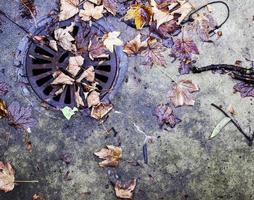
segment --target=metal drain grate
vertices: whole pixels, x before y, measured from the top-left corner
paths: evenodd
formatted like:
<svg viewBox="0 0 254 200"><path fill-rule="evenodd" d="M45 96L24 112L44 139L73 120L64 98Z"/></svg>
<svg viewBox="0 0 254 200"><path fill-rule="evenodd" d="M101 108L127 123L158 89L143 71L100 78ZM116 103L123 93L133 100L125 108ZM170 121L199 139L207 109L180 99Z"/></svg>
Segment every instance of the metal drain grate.
<svg viewBox="0 0 254 200"><path fill-rule="evenodd" d="M53 73L57 70L65 71L67 67L70 56L75 56L70 52L66 51L60 47L57 52L50 48L48 45L32 42L28 47L24 64L28 80L32 88L39 98L43 101L54 107L59 108L66 106L72 107L76 106L74 94L77 89L77 85L67 85L62 93L56 96L55 93L59 88L59 86L50 85L53 80ZM108 58L91 60L87 53L81 54L85 59L82 69L83 71L90 66L94 66L95 72L95 81L98 82L97 88L100 90L100 96L102 100L112 90L119 73L119 60L116 51L110 53ZM85 40L82 40L81 47L79 43L79 48L87 49L90 38L95 35L102 36L106 32L104 26L97 24L93 24L93 26L88 28L87 24L76 23L72 36L76 38L84 36ZM48 39L53 39L53 30L57 27L65 28L71 24L71 21L65 21L54 25L49 28L42 27L35 31L35 35L48 35Z"/></svg>

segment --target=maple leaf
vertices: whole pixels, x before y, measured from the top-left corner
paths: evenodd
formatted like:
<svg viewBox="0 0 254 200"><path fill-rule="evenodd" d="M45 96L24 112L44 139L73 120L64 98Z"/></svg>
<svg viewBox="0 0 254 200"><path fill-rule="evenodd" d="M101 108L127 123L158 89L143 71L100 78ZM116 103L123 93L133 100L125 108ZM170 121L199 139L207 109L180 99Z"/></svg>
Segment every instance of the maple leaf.
<svg viewBox="0 0 254 200"><path fill-rule="evenodd" d="M89 42L88 49L90 59L93 60L97 58L106 57L108 57L108 51L105 45L104 45L102 40L101 40L96 36L97 37L93 37Z"/></svg>
<svg viewBox="0 0 254 200"><path fill-rule="evenodd" d="M169 6L173 3L178 3L178 0L155 0L156 4L157 2L157 7L160 9L167 9L168 7Z"/></svg>
<svg viewBox="0 0 254 200"><path fill-rule="evenodd" d="M153 11L152 13L152 8L149 6L147 6L139 4L133 4L135 5L131 5L130 8L127 12L125 16L124 15L124 20L127 20L134 19L135 23L137 29L142 29L144 25L149 24L152 19Z"/></svg>
<svg viewBox="0 0 254 200"><path fill-rule="evenodd" d="M80 88L79 86L76 92L75 90L75 101L77 105L78 109L80 106L84 106L84 103L80 95Z"/></svg>
<svg viewBox="0 0 254 200"><path fill-rule="evenodd" d="M169 90L168 95L169 98L175 107L186 105L194 105L195 101L191 93L198 91L199 91L199 87L190 80L180 80L179 82L175 83L172 84Z"/></svg>
<svg viewBox="0 0 254 200"><path fill-rule="evenodd" d="M136 180L135 178L131 180L126 183L122 183L121 181L117 180L115 186L115 192L117 197L127 199L132 199L133 195L133 192L136 186Z"/></svg>
<svg viewBox="0 0 254 200"><path fill-rule="evenodd" d="M88 109L89 107L90 109L90 107L98 105L100 102L100 93L96 92L97 91L94 91L90 92L90 93L87 98Z"/></svg>
<svg viewBox="0 0 254 200"><path fill-rule="evenodd" d="M128 56L137 54L138 53L145 47L147 46L147 41L145 41L141 42L141 34L138 34L134 39L126 43L123 50Z"/></svg>
<svg viewBox="0 0 254 200"><path fill-rule="evenodd" d="M91 113L91 117L92 117L97 120L99 120L103 118L105 116L113 109L113 105L108 103L101 102L101 103L97 105L92 107Z"/></svg>
<svg viewBox="0 0 254 200"><path fill-rule="evenodd" d="M117 147L112 145L107 145L107 148L103 148L98 152L93 153L101 159L105 159L103 161L99 163L99 166L102 167L114 167L118 166L120 160L122 156L122 151L121 147Z"/></svg>
<svg viewBox="0 0 254 200"><path fill-rule="evenodd" d="M19 102L15 101L13 101L8 107L8 113L9 123L10 125L15 127L16 128L22 128L30 132L30 128L31 128L36 124L36 120L32 118L32 111L31 107L25 107L21 106Z"/></svg>
<svg viewBox="0 0 254 200"><path fill-rule="evenodd" d="M15 172L10 163L8 163L4 164L4 163L0 161L0 190L4 191L5 192L9 192L13 190L15 185L15 178L14 176Z"/></svg>
<svg viewBox="0 0 254 200"><path fill-rule="evenodd" d="M4 82L0 82L0 96L5 96L8 92L9 87L7 83Z"/></svg>
<svg viewBox="0 0 254 200"><path fill-rule="evenodd" d="M93 82L95 79L95 73L94 68L95 67L91 66L89 68L84 71L76 81L78 82L82 82L83 79L85 79L90 82Z"/></svg>
<svg viewBox="0 0 254 200"><path fill-rule="evenodd" d="M79 12L79 8L78 7L80 2L78 1L80 0L61 0L60 3L60 7L59 20L62 21L66 20L72 17L78 13Z"/></svg>
<svg viewBox="0 0 254 200"><path fill-rule="evenodd" d="M181 75L188 74L189 74L192 68L193 68L192 61L190 60L185 60L180 62L179 72Z"/></svg>
<svg viewBox="0 0 254 200"><path fill-rule="evenodd" d="M72 24L64 29L63 28L59 28L54 31L54 35L56 40L57 40L59 45L65 50L70 51L76 51L77 49L75 44L72 43L75 41L75 40L70 33L73 31L74 23L72 23Z"/></svg>
<svg viewBox="0 0 254 200"><path fill-rule="evenodd" d="M161 66L166 66L166 62L164 57L162 53L166 50L164 46L159 42L158 43L157 39L151 38L148 41L148 45L146 49L143 51L141 55L145 57L147 63L152 65L153 64Z"/></svg>
<svg viewBox="0 0 254 200"><path fill-rule="evenodd" d="M154 30L163 38L169 38L177 32L179 32L181 30L181 26L177 24L178 23L174 20L171 20L165 23L161 24L157 30Z"/></svg>
<svg viewBox="0 0 254 200"><path fill-rule="evenodd" d="M171 53L174 58L177 58L181 60L187 59L191 59L192 58L192 54L199 54L199 53L198 49L196 45L192 39L177 39L174 44L172 48L172 49Z"/></svg>
<svg viewBox="0 0 254 200"><path fill-rule="evenodd" d="M77 75L81 68L79 67L82 66L84 62L84 58L81 56L76 56L74 57L70 57L69 59L69 63L66 69L67 69L67 71L71 73L74 77Z"/></svg>
<svg viewBox="0 0 254 200"><path fill-rule="evenodd" d="M103 0L103 5L106 9L107 11L111 13L111 14L115 16L117 11L118 5L116 1L114 0Z"/></svg>
<svg viewBox="0 0 254 200"><path fill-rule="evenodd" d="M168 106L164 105L159 105L155 110L155 114L158 118L159 125L162 126L165 124L167 124L172 128L174 128L176 125L177 124L181 122L181 120L175 116L172 108Z"/></svg>
<svg viewBox="0 0 254 200"><path fill-rule="evenodd" d="M104 44L110 52L113 52L114 50L114 46L119 46L123 45L122 39L121 41L119 38L117 37L119 37L121 33L116 31L112 31L114 32L109 32L105 34L104 34L103 38L103 42Z"/></svg>
<svg viewBox="0 0 254 200"><path fill-rule="evenodd" d="M3 117L7 117L8 115L8 109L5 101L1 99L0 100L0 119Z"/></svg>
<svg viewBox="0 0 254 200"><path fill-rule="evenodd" d="M180 5L178 9L175 9L176 4L172 4L172 5L168 7L170 11L173 16L176 15L176 16L179 15L179 17L177 19L177 24L179 24L189 15L193 8L193 7L189 2L185 0L181 1L178 0L178 3L180 3ZM172 9L172 13L171 11Z"/></svg>
<svg viewBox="0 0 254 200"><path fill-rule="evenodd" d="M91 21L89 20L93 19L97 20L103 17L103 5L99 6L94 6L92 3L86 2L83 5L83 9L85 10L80 10L79 16L80 16L83 21Z"/></svg>
<svg viewBox="0 0 254 200"><path fill-rule="evenodd" d="M235 91L240 93L242 98L247 97L254 97L254 88L253 84L250 84L242 82L238 82L234 87L234 89Z"/></svg>
<svg viewBox="0 0 254 200"><path fill-rule="evenodd" d="M65 85L73 85L73 84L75 80L69 76L65 74L62 72L57 71L57 72L54 73L53 76L55 78L51 84L54 85L62 84Z"/></svg>

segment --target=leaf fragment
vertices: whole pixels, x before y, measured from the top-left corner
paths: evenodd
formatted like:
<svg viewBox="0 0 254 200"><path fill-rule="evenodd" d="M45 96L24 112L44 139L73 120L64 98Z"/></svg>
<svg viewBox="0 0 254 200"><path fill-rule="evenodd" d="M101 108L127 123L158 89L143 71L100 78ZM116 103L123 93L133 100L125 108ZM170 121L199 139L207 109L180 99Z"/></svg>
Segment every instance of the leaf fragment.
<svg viewBox="0 0 254 200"><path fill-rule="evenodd" d="M98 105L100 102L100 93L96 92L97 91L94 91L90 92L87 98L88 109L89 107L90 109L90 107Z"/></svg>
<svg viewBox="0 0 254 200"><path fill-rule="evenodd" d="M0 162L0 190L4 191L5 192L9 192L13 190L15 185L15 178L14 176L15 172L10 163L8 163L4 164L1 160Z"/></svg>
<svg viewBox="0 0 254 200"><path fill-rule="evenodd" d="M78 82L82 82L83 79L85 79L90 82L93 82L95 79L95 73L94 68L95 67L91 66L87 68L80 76L76 81Z"/></svg>
<svg viewBox="0 0 254 200"><path fill-rule="evenodd" d="M136 186L136 178L135 178L131 180L126 183L124 183L118 180L115 185L115 192L117 197L125 199L132 199L134 190Z"/></svg>
<svg viewBox="0 0 254 200"><path fill-rule="evenodd" d="M4 117L7 117L8 115L8 109L5 101L1 99L0 100L0 119Z"/></svg>
<svg viewBox="0 0 254 200"><path fill-rule="evenodd" d="M67 69L67 71L71 73L74 77L77 75L80 70L80 68L83 64L84 63L84 59L83 57L79 55L80 56L74 56L69 58L69 63L66 69Z"/></svg>
<svg viewBox="0 0 254 200"><path fill-rule="evenodd" d="M67 120L70 120L73 115L79 110L75 107L73 109L67 106L66 106L60 110L62 111L62 112L64 116Z"/></svg>
<svg viewBox="0 0 254 200"><path fill-rule="evenodd" d="M68 76L62 72L58 72L54 74L55 78L51 84L54 85L62 84L65 85L73 85L73 84L75 80L69 76Z"/></svg>
<svg viewBox="0 0 254 200"><path fill-rule="evenodd" d="M211 139L218 135L221 131L231 120L229 117L224 117L216 126L213 131L211 135L210 136Z"/></svg>
<svg viewBox="0 0 254 200"><path fill-rule="evenodd" d="M141 34L138 34L134 39L126 43L123 50L128 56L137 54L138 53L144 48L147 46L147 40L146 40L142 42L141 41Z"/></svg>
<svg viewBox="0 0 254 200"><path fill-rule="evenodd" d="M5 96L8 92L9 88L8 84L4 82L0 82L0 96Z"/></svg>
<svg viewBox="0 0 254 200"><path fill-rule="evenodd" d="M108 103L101 102L101 103L97 105L92 107L91 113L91 117L92 117L97 120L99 120L103 118L105 116L113 109L113 105Z"/></svg>
<svg viewBox="0 0 254 200"><path fill-rule="evenodd" d="M114 0L103 0L103 5L107 11L111 13L111 14L115 16L117 11L118 5L116 1Z"/></svg>

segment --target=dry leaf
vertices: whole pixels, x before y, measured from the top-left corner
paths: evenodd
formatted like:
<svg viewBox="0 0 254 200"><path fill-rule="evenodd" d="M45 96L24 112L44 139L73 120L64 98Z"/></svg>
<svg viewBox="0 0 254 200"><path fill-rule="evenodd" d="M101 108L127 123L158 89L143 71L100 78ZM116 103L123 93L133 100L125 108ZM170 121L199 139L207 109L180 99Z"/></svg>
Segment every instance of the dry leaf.
<svg viewBox="0 0 254 200"><path fill-rule="evenodd" d="M139 53L141 49L147 46L147 40L142 42L141 41L141 34L138 34L134 39L126 43L124 47L124 50L123 50L128 56L133 55Z"/></svg>
<svg viewBox="0 0 254 200"><path fill-rule="evenodd" d="M199 91L199 87L190 80L182 80L177 83L173 83L168 93L168 96L171 101L174 105L175 107L179 106L188 105L194 105L195 101L191 93L198 91Z"/></svg>
<svg viewBox="0 0 254 200"><path fill-rule="evenodd" d="M100 5L102 2L102 0L88 0L88 1L93 3L97 5Z"/></svg>
<svg viewBox="0 0 254 200"><path fill-rule="evenodd" d="M73 31L74 24L73 22L70 26L65 28L66 29L60 28L55 30L54 33L55 38L58 42L58 43L64 50L71 51L77 51L76 46L73 42L75 41L75 40L70 33Z"/></svg>
<svg viewBox="0 0 254 200"><path fill-rule="evenodd" d="M114 0L103 0L103 5L106 9L107 11L111 13L111 14L115 16L117 11L118 5L116 1Z"/></svg>
<svg viewBox="0 0 254 200"><path fill-rule="evenodd" d="M88 50L90 59L93 60L97 58L109 57L108 56L107 51L108 53L108 51L105 45L104 46L102 39L101 41L98 37L94 37L89 41Z"/></svg>
<svg viewBox="0 0 254 200"><path fill-rule="evenodd" d="M56 96L62 93L64 90L66 86L67 85L62 85L55 93Z"/></svg>
<svg viewBox="0 0 254 200"><path fill-rule="evenodd" d="M32 198L32 200L43 200L45 199L41 196L37 194L34 194Z"/></svg>
<svg viewBox="0 0 254 200"><path fill-rule="evenodd" d="M78 13L79 12L79 8L78 7L80 2L78 1L80 0L61 0L60 3L60 7L59 20L62 21L63 21L72 17Z"/></svg>
<svg viewBox="0 0 254 200"><path fill-rule="evenodd" d="M180 7L172 12L171 13L172 15L176 15L178 14L181 16L177 19L177 23L179 24L189 15L192 10L193 7L192 6L188 1L182 0L184 1L179 1L180 5L181 3Z"/></svg>
<svg viewBox="0 0 254 200"><path fill-rule="evenodd" d="M122 40L119 39L118 37L119 37L121 33L116 31L112 31L114 32L109 32L105 34L104 34L103 38L103 42L104 44L107 48L108 49L112 52L114 51L114 46L121 46L123 44Z"/></svg>
<svg viewBox="0 0 254 200"><path fill-rule="evenodd" d="M152 19L153 11L152 13L152 8L149 6L147 6L139 4L133 4L135 5L131 5L130 9L128 10L126 16L125 14L124 20L127 20L134 19L135 23L137 29L142 29L145 24L149 24Z"/></svg>
<svg viewBox="0 0 254 200"><path fill-rule="evenodd" d="M90 108L90 107L98 105L100 102L100 93L96 92L97 91L93 91L88 95L87 100L88 108Z"/></svg>
<svg viewBox="0 0 254 200"><path fill-rule="evenodd" d="M0 190L5 191L3 192L8 192L13 190L14 188L15 177L14 176L15 172L10 163L8 163L4 164L4 163L0 161Z"/></svg>
<svg viewBox="0 0 254 200"><path fill-rule="evenodd" d="M99 6L94 6L94 4L87 2L86 1L83 5L83 9L85 10L80 10L80 11L79 15L83 21L91 21L89 20L93 19L97 20L103 17L103 5Z"/></svg>
<svg viewBox="0 0 254 200"><path fill-rule="evenodd" d="M73 57L70 57L69 59L69 63L66 69L67 69L67 71L71 73L74 77L77 75L80 70L80 66L82 66L84 62L84 58L81 56L77 56Z"/></svg>
<svg viewBox="0 0 254 200"><path fill-rule="evenodd" d="M8 115L8 111L6 103L4 100L0 99L0 119L3 117L7 117Z"/></svg>
<svg viewBox="0 0 254 200"><path fill-rule="evenodd" d="M102 159L104 159L103 161L99 163L99 166L102 167L114 167L118 166L120 158L122 157L122 151L121 147L117 147L112 145L107 145L107 148L104 148L99 151L100 152L93 153L97 156Z"/></svg>
<svg viewBox="0 0 254 200"><path fill-rule="evenodd" d="M90 82L93 82L95 78L95 73L94 68L95 67L91 66L87 69L86 69L76 81L78 82L82 82L83 79L85 79Z"/></svg>
<svg viewBox="0 0 254 200"><path fill-rule="evenodd" d="M103 118L105 116L113 109L113 105L111 104L101 102L101 103L96 106L94 106L92 107L91 116L92 117L95 119L99 120Z"/></svg>
<svg viewBox="0 0 254 200"><path fill-rule="evenodd" d="M236 111L235 107L231 104L230 104L227 109L230 114L232 115L236 115Z"/></svg>
<svg viewBox="0 0 254 200"><path fill-rule="evenodd" d="M80 95L80 87L78 87L77 91L75 93L75 99L78 109L80 106L84 106L84 103Z"/></svg>
<svg viewBox="0 0 254 200"><path fill-rule="evenodd" d="M53 50L58 51L58 49L57 42L54 40L50 40L49 43L49 45Z"/></svg>
<svg viewBox="0 0 254 200"><path fill-rule="evenodd" d="M66 75L62 72L57 72L56 78L54 80L51 84L54 85L60 84L71 85L74 83L74 79L69 76Z"/></svg>
<svg viewBox="0 0 254 200"><path fill-rule="evenodd" d="M115 188L116 196L120 198L128 199L132 199L133 195L133 192L136 186L136 180L135 178L131 180L126 183L123 183L118 180L117 182L116 180Z"/></svg>

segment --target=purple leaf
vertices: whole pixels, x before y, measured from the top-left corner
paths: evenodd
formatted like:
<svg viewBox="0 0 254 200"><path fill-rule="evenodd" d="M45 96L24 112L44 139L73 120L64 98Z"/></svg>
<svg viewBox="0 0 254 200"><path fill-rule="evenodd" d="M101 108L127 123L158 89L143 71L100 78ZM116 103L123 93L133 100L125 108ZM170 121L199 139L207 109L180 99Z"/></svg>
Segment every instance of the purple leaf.
<svg viewBox="0 0 254 200"><path fill-rule="evenodd" d="M243 97L254 97L254 85L248 84L243 82L239 82L234 86L234 90L237 92L240 92L242 98Z"/></svg>
<svg viewBox="0 0 254 200"><path fill-rule="evenodd" d="M4 82L0 82L0 96L3 96L7 94L8 90L8 84Z"/></svg>
<svg viewBox="0 0 254 200"><path fill-rule="evenodd" d="M32 111L30 107L22 107L19 102L15 101L13 101L8 107L9 116L10 124L16 128L22 128L28 130L33 127L36 123L36 120L32 118Z"/></svg>
<svg viewBox="0 0 254 200"><path fill-rule="evenodd" d="M159 105L155 110L155 114L158 118L159 125L162 126L165 124L167 124L172 128L174 128L176 125L177 124L181 122L181 120L175 116L171 107L164 105Z"/></svg>
<svg viewBox="0 0 254 200"><path fill-rule="evenodd" d="M182 75L187 74L189 74L191 70L193 67L192 62L186 63L182 61L181 61L179 69L179 73Z"/></svg>

